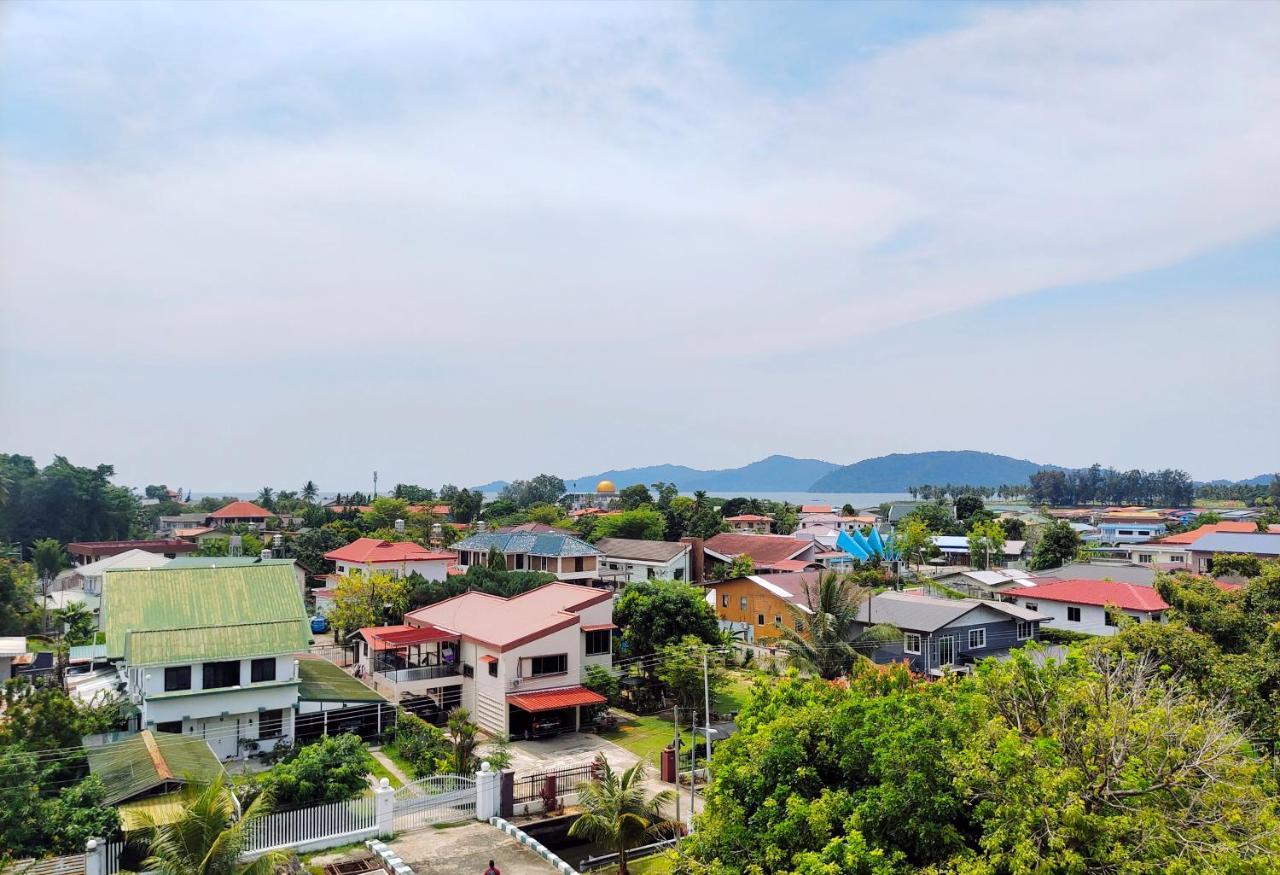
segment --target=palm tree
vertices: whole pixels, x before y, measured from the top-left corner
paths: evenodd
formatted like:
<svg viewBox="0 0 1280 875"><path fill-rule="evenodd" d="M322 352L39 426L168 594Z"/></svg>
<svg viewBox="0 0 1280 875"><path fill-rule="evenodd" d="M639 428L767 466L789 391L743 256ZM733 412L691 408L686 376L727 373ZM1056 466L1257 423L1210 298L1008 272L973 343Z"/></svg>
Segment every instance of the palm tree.
<svg viewBox="0 0 1280 875"><path fill-rule="evenodd" d="M308 504L314 504L318 497L318 486L311 480L307 480L301 491L301 496L304 502Z"/></svg>
<svg viewBox="0 0 1280 875"><path fill-rule="evenodd" d="M584 838L613 847L619 856L618 874L628 874L627 851L645 840L654 838L663 830L675 828L675 824L662 816L660 808L675 799L674 791L665 790L651 796L647 794L643 785L647 768L642 760L619 775L613 771L604 755L599 753L593 765L596 777L578 786L579 806L585 811L570 827L569 836Z"/></svg>
<svg viewBox="0 0 1280 875"><path fill-rule="evenodd" d="M478 741L476 724L470 721L470 712L464 707L455 707L448 713L446 725L453 749L452 764L454 774L467 775L476 770L475 751Z"/></svg>
<svg viewBox="0 0 1280 875"><path fill-rule="evenodd" d="M264 487L260 489L257 498L256 503L268 510L274 510L274 490L270 487Z"/></svg>
<svg viewBox="0 0 1280 875"><path fill-rule="evenodd" d="M901 634L892 626L871 624L870 598L883 587L865 586L832 570L821 575L815 585L805 586L805 606L789 605L796 623L791 627L783 627L782 649L786 651L792 665L825 679L834 679L843 676L859 656L858 645L873 645L895 639ZM867 603L867 628L860 633L855 633L864 598Z"/></svg>
<svg viewBox="0 0 1280 875"><path fill-rule="evenodd" d="M268 813L269 801L266 794L259 796L237 819L235 801L223 775L207 785L187 784L182 791L183 808L176 820L162 825L150 822L153 833L149 846L149 855L143 864L145 870L166 875L269 875L288 862L289 855L277 852L264 855L251 862L238 861L248 844L250 824Z"/></svg>

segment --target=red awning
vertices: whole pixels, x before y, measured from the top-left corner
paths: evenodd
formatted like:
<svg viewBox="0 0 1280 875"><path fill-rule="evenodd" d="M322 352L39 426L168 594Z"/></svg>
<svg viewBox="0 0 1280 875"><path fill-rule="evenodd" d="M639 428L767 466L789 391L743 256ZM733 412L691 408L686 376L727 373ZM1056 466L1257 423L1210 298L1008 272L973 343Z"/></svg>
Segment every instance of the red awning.
<svg viewBox="0 0 1280 875"><path fill-rule="evenodd" d="M618 628L615 623L605 623L601 624L584 625L580 629L584 632L611 630Z"/></svg>
<svg viewBox="0 0 1280 875"><path fill-rule="evenodd" d="M496 663L500 660L497 657L490 655L485 655L480 658L480 662L488 664L491 663Z"/></svg>
<svg viewBox="0 0 1280 875"><path fill-rule="evenodd" d="M416 627L395 626L389 627L361 629L361 633L374 651L396 649L426 643L457 639L457 634L434 626Z"/></svg>
<svg viewBox="0 0 1280 875"><path fill-rule="evenodd" d="M561 709L578 706L603 704L607 702L606 697L580 686L508 695L507 699L508 703L528 712L535 713Z"/></svg>

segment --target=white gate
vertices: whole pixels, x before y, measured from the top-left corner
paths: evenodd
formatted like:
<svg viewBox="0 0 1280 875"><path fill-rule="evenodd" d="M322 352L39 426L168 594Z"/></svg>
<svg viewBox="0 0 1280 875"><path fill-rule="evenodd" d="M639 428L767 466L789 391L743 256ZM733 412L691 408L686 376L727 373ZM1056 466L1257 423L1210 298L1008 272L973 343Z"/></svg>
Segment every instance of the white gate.
<svg viewBox="0 0 1280 875"><path fill-rule="evenodd" d="M476 797L475 778L449 774L432 776L415 781L396 790L393 798L394 812L394 829L398 832L437 824L469 819L475 817Z"/></svg>

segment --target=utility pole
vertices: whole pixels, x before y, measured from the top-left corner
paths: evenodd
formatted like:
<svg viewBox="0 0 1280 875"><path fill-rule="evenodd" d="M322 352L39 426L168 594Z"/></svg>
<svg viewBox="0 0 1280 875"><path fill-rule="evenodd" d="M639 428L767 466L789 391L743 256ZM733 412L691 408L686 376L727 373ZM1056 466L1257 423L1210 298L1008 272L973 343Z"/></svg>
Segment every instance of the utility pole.
<svg viewBox="0 0 1280 875"><path fill-rule="evenodd" d="M691 729L693 733L691 740L691 752L690 759L691 763L690 774L690 793L689 816L689 832L692 833L693 829L696 770L696 742L697 720L697 711L694 710Z"/></svg>
<svg viewBox="0 0 1280 875"><path fill-rule="evenodd" d="M373 497L375 500L378 496L378 472L375 470L373 473Z"/></svg>
<svg viewBox="0 0 1280 875"><path fill-rule="evenodd" d="M710 781L711 741L710 735L711 729L709 695L709 685L708 648L703 647L703 656L704 694L705 720L705 747L706 755L705 768L707 772L707 780Z"/></svg>
<svg viewBox="0 0 1280 875"><path fill-rule="evenodd" d="M680 752L680 726L678 718L678 705L673 705L673 730L674 736L673 740L675 775L676 790L675 797L675 820L678 824L680 820L680 796L678 786L678 781L680 770L679 758Z"/></svg>

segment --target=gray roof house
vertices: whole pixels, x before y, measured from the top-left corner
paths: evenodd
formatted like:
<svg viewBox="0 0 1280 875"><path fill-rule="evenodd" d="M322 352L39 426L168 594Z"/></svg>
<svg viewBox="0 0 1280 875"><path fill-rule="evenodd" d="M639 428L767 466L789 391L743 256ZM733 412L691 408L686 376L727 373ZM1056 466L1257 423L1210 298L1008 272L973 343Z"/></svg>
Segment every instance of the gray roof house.
<svg viewBox="0 0 1280 875"><path fill-rule="evenodd" d="M1036 579L1055 580L1110 580L1149 587L1154 585L1156 570L1148 566L1135 564L1124 561L1104 562L1075 562L1056 568L1034 572Z"/></svg>
<svg viewBox="0 0 1280 875"><path fill-rule="evenodd" d="M1244 554L1256 556L1263 559L1280 559L1280 534L1214 532L1201 537L1189 545L1188 549L1191 555L1191 562L1194 570L1202 572L1212 572L1213 558L1216 554Z"/></svg>
<svg viewBox="0 0 1280 875"><path fill-rule="evenodd" d="M603 562L615 583L623 585L629 582L638 582L650 579L689 580L691 546L687 543L617 538L602 538L594 546L605 554Z"/></svg>
<svg viewBox="0 0 1280 875"><path fill-rule="evenodd" d="M582 581L598 579L600 572L600 562L604 554L594 546L572 535L562 534L523 532L492 532L477 534L455 543L449 548L458 555L457 566L464 570L473 564L486 565L491 550L496 550L504 555L508 570L535 571L553 573L559 580Z"/></svg>
<svg viewBox="0 0 1280 875"><path fill-rule="evenodd" d="M1005 655L1011 649L1037 639L1041 622L1053 617L1003 602L987 600L936 598L917 590L900 592L884 592L862 603L857 616L856 632L860 634L872 626L893 626L903 634L900 639L859 650L877 663L907 662L912 671L933 676L940 676L945 668L964 670L979 659Z"/></svg>

